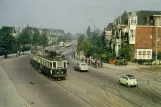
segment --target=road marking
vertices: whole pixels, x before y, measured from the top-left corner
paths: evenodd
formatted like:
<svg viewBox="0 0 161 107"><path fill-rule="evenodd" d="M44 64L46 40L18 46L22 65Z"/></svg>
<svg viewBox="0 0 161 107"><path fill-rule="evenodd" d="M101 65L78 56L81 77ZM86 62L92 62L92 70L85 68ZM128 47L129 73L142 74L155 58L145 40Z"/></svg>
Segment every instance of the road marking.
<svg viewBox="0 0 161 107"><path fill-rule="evenodd" d="M73 50L70 50L72 49L68 50L67 51L62 53L62 55L67 53Z"/></svg>
<svg viewBox="0 0 161 107"><path fill-rule="evenodd" d="M29 107L32 107L21 97L20 96L18 92L10 79L9 78L7 74L4 70L2 66L0 66L2 70L3 73L4 71L4 73L13 87L14 88L15 88L15 90L22 101Z"/></svg>
<svg viewBox="0 0 161 107"><path fill-rule="evenodd" d="M29 107L32 107L21 97L20 97L23 102Z"/></svg>

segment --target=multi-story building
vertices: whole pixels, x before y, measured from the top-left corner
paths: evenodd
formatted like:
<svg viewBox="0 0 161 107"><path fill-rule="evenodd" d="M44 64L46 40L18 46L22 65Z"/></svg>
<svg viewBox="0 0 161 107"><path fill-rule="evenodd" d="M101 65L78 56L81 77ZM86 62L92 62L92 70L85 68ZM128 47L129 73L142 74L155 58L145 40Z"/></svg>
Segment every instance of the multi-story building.
<svg viewBox="0 0 161 107"><path fill-rule="evenodd" d="M124 45L129 44L132 46L132 54L134 59L151 59L152 57L152 52L155 52L156 50L161 51L161 11L146 11L142 10L140 11L126 12L126 11L120 16L116 19L114 20L112 32L112 44L113 52L117 54L115 55L118 56L118 52L120 48ZM157 45L157 49L156 47Z"/></svg>
<svg viewBox="0 0 161 107"><path fill-rule="evenodd" d="M112 23L109 23L107 27L105 29L106 35L106 39L109 40L111 39L112 33Z"/></svg>

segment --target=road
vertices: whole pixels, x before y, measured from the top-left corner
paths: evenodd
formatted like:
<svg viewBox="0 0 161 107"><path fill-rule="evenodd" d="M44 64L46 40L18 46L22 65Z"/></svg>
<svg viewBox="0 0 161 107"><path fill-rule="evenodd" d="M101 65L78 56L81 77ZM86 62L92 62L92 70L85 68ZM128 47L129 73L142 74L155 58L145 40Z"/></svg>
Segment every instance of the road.
<svg viewBox="0 0 161 107"><path fill-rule="evenodd" d="M28 55L24 55L17 58L12 58L2 61L1 62L2 69L5 71L9 79L13 85L18 94L23 100L22 104L25 102L26 105L32 107L142 107L161 107L161 93L155 90L156 88L161 89L159 86L155 86L156 84L160 85L161 84L153 80L161 75L158 71L149 72L151 71L143 72L145 71L138 71L132 70L130 71L126 69L122 70L117 70L105 68L99 68L95 69L91 67L89 68L89 72L80 72L73 70L73 66L77 61L70 58L70 63L68 66L68 75L65 81L53 81L41 74L34 70L29 64L29 59ZM124 86L117 83L119 77L128 73L135 75L138 80L138 86L129 88ZM72 50L69 48L64 48L62 49L65 53L68 50ZM69 55L71 51L68 51L65 55ZM70 48L75 49L75 45ZM34 84L30 84L33 80ZM14 107L12 106L6 106L9 107Z"/></svg>

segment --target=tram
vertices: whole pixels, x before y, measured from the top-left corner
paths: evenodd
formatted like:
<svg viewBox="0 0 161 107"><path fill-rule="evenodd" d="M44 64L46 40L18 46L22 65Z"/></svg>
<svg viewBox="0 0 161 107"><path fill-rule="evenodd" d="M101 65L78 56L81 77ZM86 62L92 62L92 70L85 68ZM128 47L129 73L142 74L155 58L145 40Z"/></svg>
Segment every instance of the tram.
<svg viewBox="0 0 161 107"><path fill-rule="evenodd" d="M29 58L30 60L30 64L40 72L42 72L42 73L47 75L53 78L57 78L61 79L59 78L65 79L65 78L67 75L67 61L64 56L60 54L63 52L60 51L58 47L52 47L52 49L48 48L44 49L41 47L36 48L38 49L31 49Z"/></svg>

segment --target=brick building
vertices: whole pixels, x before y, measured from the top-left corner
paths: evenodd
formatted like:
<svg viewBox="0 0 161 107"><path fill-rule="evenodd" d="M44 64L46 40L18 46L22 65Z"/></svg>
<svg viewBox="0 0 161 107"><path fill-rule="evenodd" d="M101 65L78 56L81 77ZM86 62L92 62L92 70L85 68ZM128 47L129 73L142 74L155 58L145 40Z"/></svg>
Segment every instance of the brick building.
<svg viewBox="0 0 161 107"><path fill-rule="evenodd" d="M132 47L132 54L134 59L151 59L152 57L152 52L155 52L156 50L156 34L157 36L157 50L160 51L161 51L161 11L144 11L143 10L139 11L127 12L126 11L120 16L116 19L114 20L112 34L112 43L111 47L113 48L113 52L117 54L115 55L118 56L118 51L123 45L130 44Z"/></svg>

